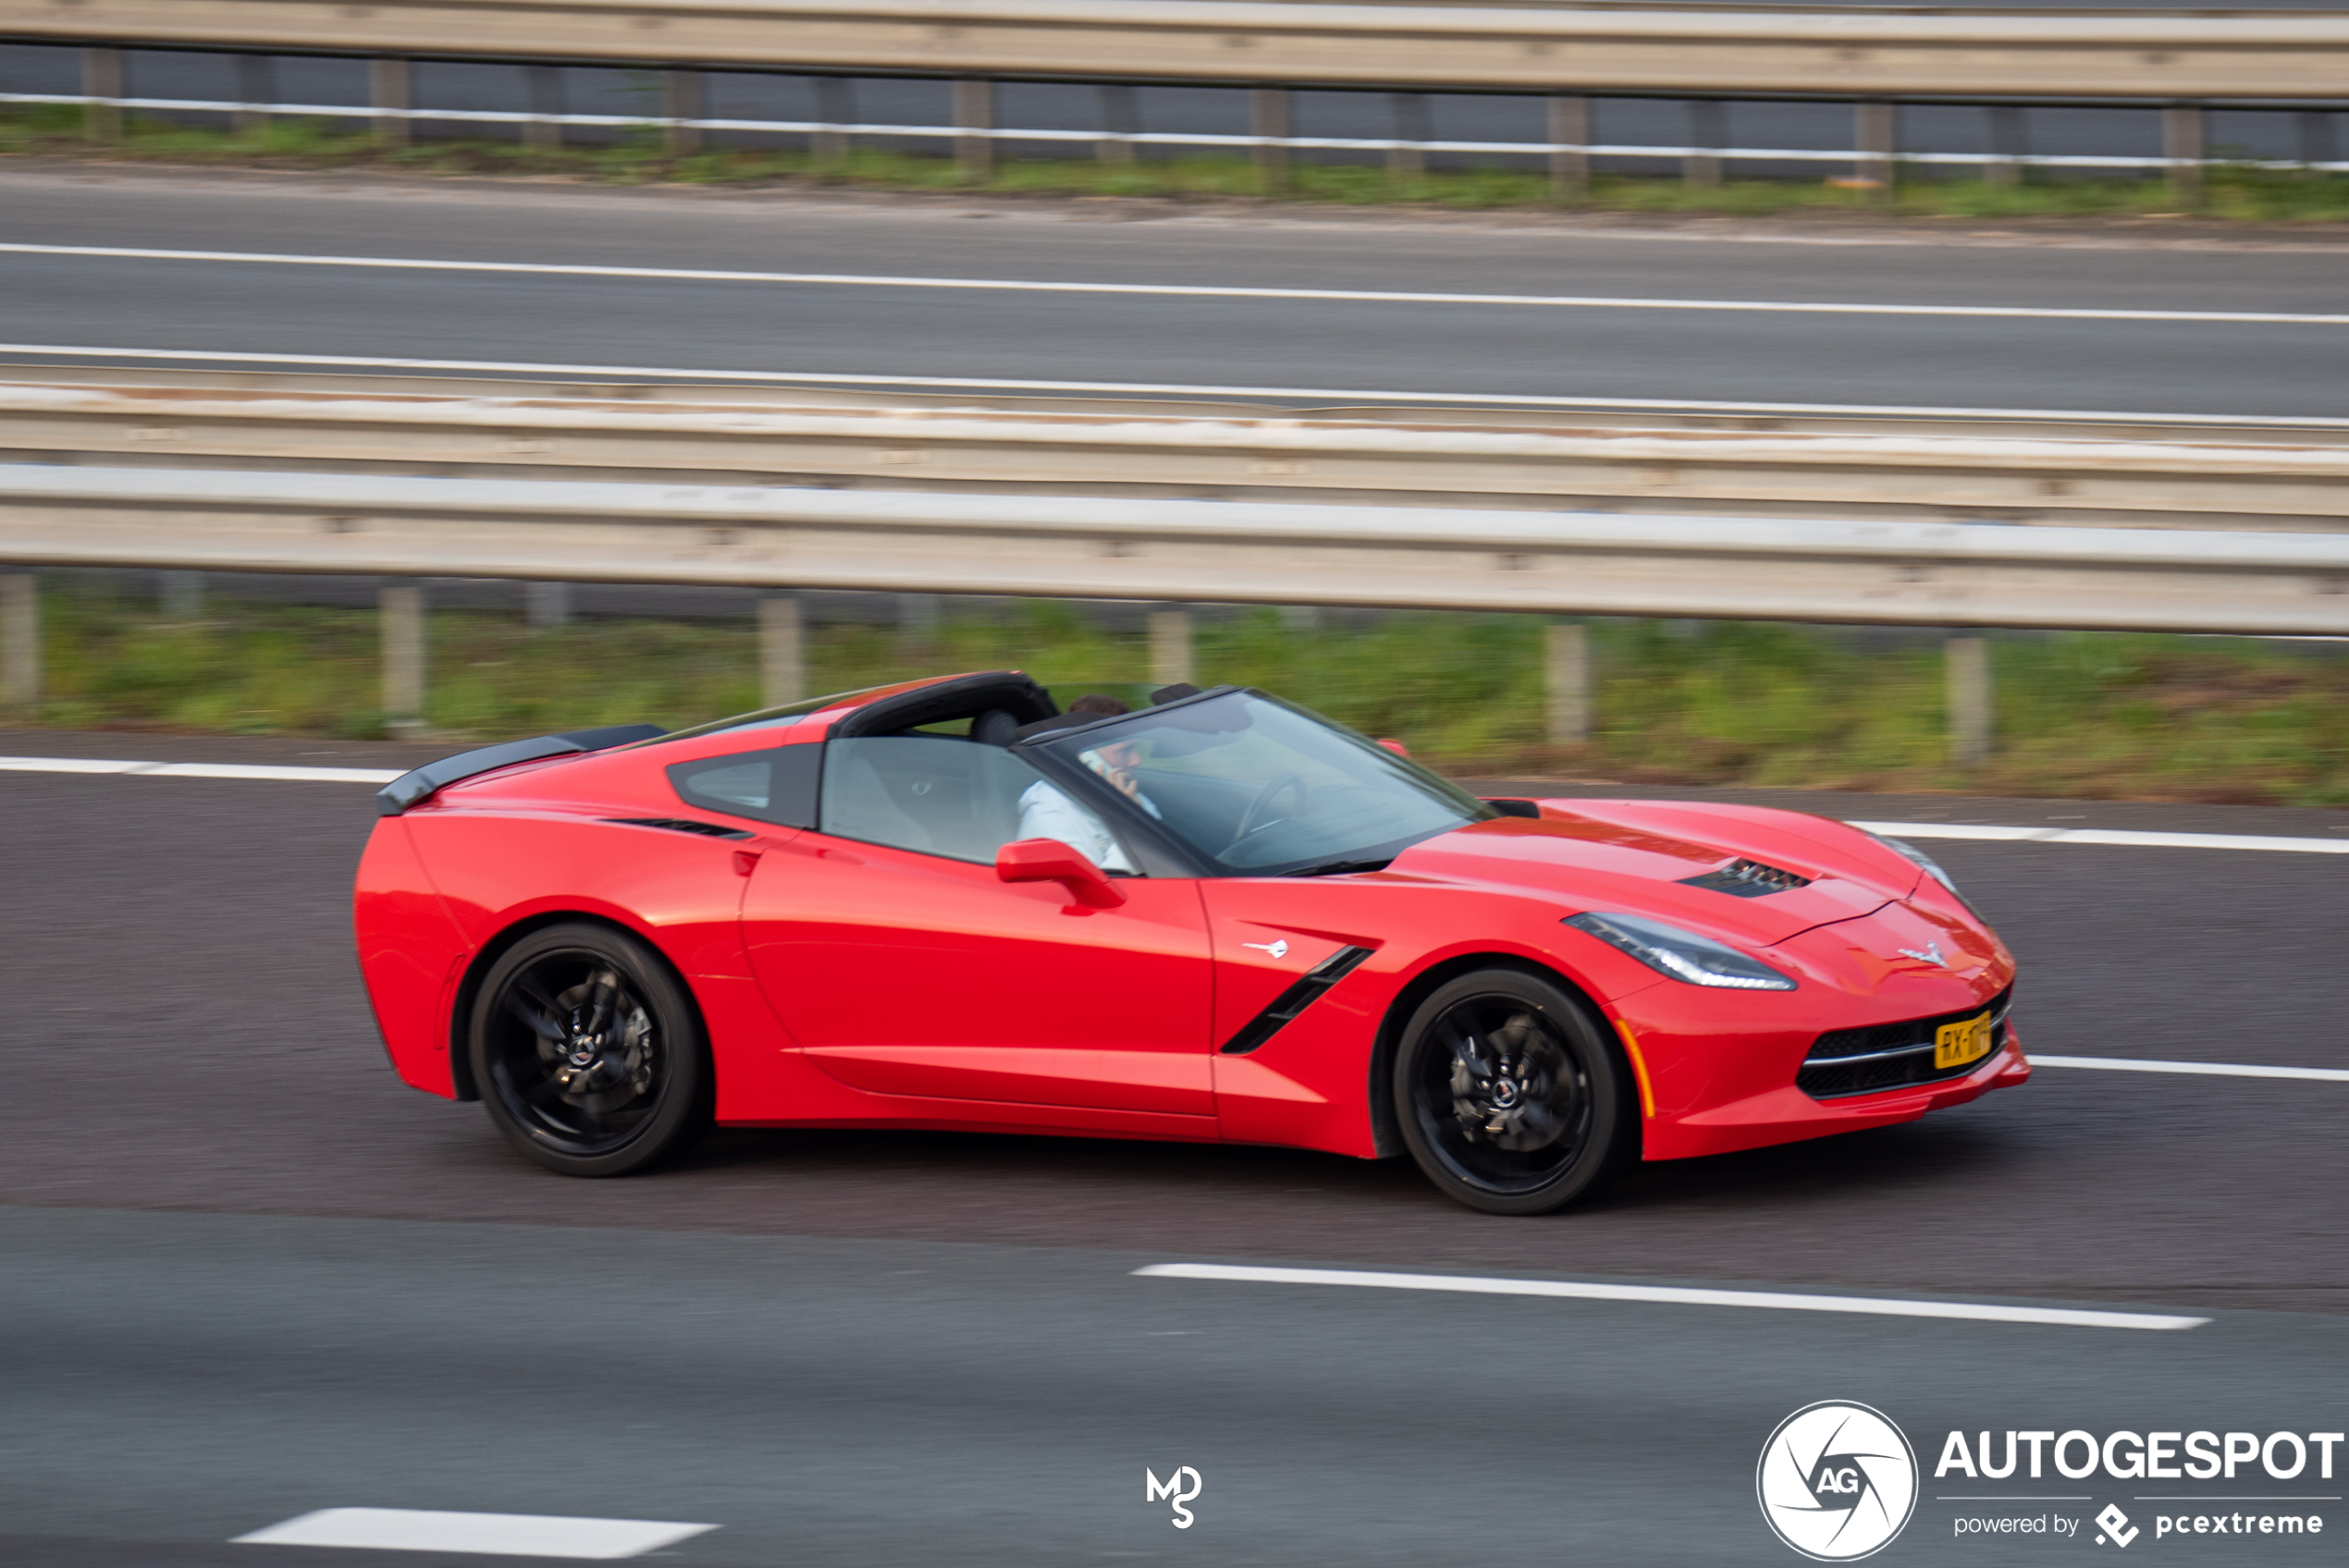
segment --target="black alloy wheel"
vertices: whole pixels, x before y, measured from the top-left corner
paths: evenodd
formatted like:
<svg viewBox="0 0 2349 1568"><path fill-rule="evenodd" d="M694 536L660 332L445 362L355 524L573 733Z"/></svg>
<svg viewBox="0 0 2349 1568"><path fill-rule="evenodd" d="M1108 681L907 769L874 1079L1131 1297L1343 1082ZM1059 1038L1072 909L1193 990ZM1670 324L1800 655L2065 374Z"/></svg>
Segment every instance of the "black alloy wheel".
<svg viewBox="0 0 2349 1568"><path fill-rule="evenodd" d="M1626 1074L1591 1011L1563 988L1527 971L1493 968L1461 976L1439 987L1419 1006L1406 1029L1395 1061L1394 1097L1405 1143L1424 1173L1448 1196L1486 1213L1523 1216L1552 1211L1591 1193L1637 1151Z"/></svg>
<svg viewBox="0 0 2349 1568"><path fill-rule="evenodd" d="M642 941L606 927L577 923L548 927L526 936L495 962L479 989L469 1030L473 1078L495 1125L517 1148L544 1167L569 1176L612 1176L636 1171L689 1145L708 1124L712 1077L695 1011L669 968Z"/></svg>

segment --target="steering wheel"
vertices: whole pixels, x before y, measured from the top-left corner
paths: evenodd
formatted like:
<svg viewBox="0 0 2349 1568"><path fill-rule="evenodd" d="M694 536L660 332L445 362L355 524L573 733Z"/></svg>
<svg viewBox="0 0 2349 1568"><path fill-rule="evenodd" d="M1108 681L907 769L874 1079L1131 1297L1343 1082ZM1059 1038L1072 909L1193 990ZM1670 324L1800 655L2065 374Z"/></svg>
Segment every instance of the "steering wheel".
<svg viewBox="0 0 2349 1568"><path fill-rule="evenodd" d="M1268 815L1267 809L1285 790L1294 797L1294 812L1301 813L1307 806L1307 791L1302 780L1295 772L1283 772L1273 777L1257 791L1241 815L1237 828L1226 848L1238 844L1261 826L1269 825L1259 820Z"/></svg>

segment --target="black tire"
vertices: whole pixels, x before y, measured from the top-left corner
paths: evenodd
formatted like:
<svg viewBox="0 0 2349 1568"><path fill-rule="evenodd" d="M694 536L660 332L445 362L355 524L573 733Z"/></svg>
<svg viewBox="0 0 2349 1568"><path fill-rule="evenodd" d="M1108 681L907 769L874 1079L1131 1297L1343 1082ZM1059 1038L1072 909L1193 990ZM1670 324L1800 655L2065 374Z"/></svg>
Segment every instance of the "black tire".
<svg viewBox="0 0 2349 1568"><path fill-rule="evenodd" d="M473 1079L495 1126L517 1149L550 1170L579 1177L618 1176L639 1170L688 1147L709 1124L713 1076L696 1011L668 966L644 942L599 925L569 924L544 928L524 937L494 963L479 988L468 1032Z"/></svg>
<svg viewBox="0 0 2349 1568"><path fill-rule="evenodd" d="M1462 975L1438 987L1416 1009L1402 1035L1394 1064L1394 1102L1405 1143L1422 1171L1445 1194L1474 1209L1499 1215L1532 1215L1555 1210L1593 1192L1637 1151L1627 1075L1592 1011L1561 987L1527 971L1494 968Z"/></svg>

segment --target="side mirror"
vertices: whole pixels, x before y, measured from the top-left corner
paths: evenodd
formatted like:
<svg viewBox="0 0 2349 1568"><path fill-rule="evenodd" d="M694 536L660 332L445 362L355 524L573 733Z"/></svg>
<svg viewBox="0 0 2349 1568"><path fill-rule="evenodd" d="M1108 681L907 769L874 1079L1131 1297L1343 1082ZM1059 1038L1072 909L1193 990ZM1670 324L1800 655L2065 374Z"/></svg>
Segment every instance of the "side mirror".
<svg viewBox="0 0 2349 1568"><path fill-rule="evenodd" d="M1407 760L1410 760L1410 753L1403 742L1392 738L1378 738L1375 744Z"/></svg>
<svg viewBox="0 0 2349 1568"><path fill-rule="evenodd" d="M999 849L995 863L999 879L1008 883L1052 881L1064 885L1073 901L1096 909L1116 908L1126 901L1125 893L1094 863L1072 846L1056 839L1039 838L1006 843Z"/></svg>

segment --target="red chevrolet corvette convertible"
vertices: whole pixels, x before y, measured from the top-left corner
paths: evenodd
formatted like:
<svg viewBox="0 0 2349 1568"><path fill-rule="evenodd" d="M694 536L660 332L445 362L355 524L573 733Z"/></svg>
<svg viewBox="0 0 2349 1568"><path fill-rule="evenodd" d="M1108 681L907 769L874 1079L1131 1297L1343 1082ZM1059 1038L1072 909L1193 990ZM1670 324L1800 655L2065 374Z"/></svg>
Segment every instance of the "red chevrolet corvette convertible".
<svg viewBox="0 0 2349 1568"><path fill-rule="evenodd" d="M530 1158L564 1174L621 1175L676 1152L709 1124L950 1129L1287 1145L1370 1158L1408 1152L1442 1192L1489 1213L1536 1214L1573 1201L1629 1162L1703 1156L1908 1121L2030 1076L2009 1017L2013 960L1925 855L1835 820L1753 807L1618 800L1480 800L1377 742L1252 688L1061 689L998 671L854 692L666 735L646 727L521 741L442 760L389 784L356 881L356 927L366 987L399 1075L430 1094L482 1101L498 1130Z"/></svg>

